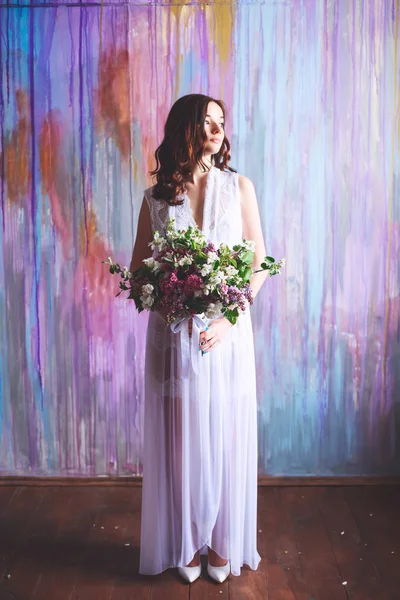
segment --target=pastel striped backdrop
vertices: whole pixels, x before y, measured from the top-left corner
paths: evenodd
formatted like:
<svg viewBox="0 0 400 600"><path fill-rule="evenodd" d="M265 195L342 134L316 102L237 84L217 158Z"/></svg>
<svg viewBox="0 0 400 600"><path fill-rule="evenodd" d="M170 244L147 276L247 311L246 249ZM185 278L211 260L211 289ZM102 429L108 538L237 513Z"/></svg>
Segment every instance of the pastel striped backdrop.
<svg viewBox="0 0 400 600"><path fill-rule="evenodd" d="M142 450L144 342L147 318L115 295L115 284L101 261L109 255L128 265L132 250L143 189L152 183L147 173L154 166L153 153L162 136L164 121L173 101L185 93L204 92L224 100L230 109L226 130L232 144L232 165L255 183L268 252L288 260L284 273L266 283L252 308L257 358L259 415L259 474L316 475L400 473L400 335L399 38L400 0L311 0L212 2L59 3L2 4L0 11L1 210L0 220L0 473L27 475L140 475Z"/></svg>

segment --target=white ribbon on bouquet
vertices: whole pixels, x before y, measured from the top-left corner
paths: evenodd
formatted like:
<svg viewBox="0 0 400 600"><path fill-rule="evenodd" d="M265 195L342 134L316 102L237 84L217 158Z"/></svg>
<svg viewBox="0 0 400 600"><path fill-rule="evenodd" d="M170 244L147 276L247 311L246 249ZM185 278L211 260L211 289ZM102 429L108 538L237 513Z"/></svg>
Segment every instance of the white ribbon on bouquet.
<svg viewBox="0 0 400 600"><path fill-rule="evenodd" d="M191 316L184 317L175 321L170 324L170 328L173 333L177 333L181 331L181 337L182 377L187 378L189 374L189 367L191 363L193 369L196 374L199 374L199 359L203 356L201 351L198 350L199 344L199 337L200 331L205 329L208 325L209 320L204 315L204 319L200 314L195 314ZM191 318L193 321L193 325L191 339L189 336L188 323Z"/></svg>

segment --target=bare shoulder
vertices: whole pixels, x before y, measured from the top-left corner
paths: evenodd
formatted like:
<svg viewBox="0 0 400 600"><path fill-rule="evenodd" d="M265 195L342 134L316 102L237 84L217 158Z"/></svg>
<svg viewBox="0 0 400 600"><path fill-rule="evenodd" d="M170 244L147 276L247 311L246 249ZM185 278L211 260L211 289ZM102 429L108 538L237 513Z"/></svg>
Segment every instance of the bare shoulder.
<svg viewBox="0 0 400 600"><path fill-rule="evenodd" d="M251 202L255 195L255 190L253 182L247 177L238 173L238 183L240 199L240 202L242 205Z"/></svg>
<svg viewBox="0 0 400 600"><path fill-rule="evenodd" d="M154 185L147 188L143 191L144 196L148 197L152 197L152 193L155 186Z"/></svg>
<svg viewBox="0 0 400 600"><path fill-rule="evenodd" d="M144 195L148 200L151 203L159 204L162 203L162 204L166 201L162 198L155 198L154 195L155 185L152 185L144 190Z"/></svg>

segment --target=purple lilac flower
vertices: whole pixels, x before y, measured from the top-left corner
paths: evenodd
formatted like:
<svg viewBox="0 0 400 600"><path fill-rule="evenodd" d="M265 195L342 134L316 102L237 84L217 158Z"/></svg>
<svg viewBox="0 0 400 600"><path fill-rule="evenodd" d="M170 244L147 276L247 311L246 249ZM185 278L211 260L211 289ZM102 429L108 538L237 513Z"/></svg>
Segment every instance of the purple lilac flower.
<svg viewBox="0 0 400 600"><path fill-rule="evenodd" d="M212 242L208 242L206 246L203 249L203 250L205 253L212 252L217 252L217 248L216 247Z"/></svg>
<svg viewBox="0 0 400 600"><path fill-rule="evenodd" d="M194 291L201 289L203 283L203 279L199 276L193 273L188 276L185 282L184 289L185 294L190 295L194 293Z"/></svg>

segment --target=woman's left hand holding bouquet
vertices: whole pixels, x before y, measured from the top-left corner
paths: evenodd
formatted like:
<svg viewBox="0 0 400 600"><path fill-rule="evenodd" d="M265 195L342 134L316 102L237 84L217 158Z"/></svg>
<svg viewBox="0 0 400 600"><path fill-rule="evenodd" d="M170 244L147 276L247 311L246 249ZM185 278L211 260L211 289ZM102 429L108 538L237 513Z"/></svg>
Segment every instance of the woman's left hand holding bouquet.
<svg viewBox="0 0 400 600"><path fill-rule="evenodd" d="M208 352L216 346L214 345L221 343L226 336L229 330L234 326L226 317L222 316L212 320L209 324L208 328L200 332L199 339L199 349L204 353Z"/></svg>

